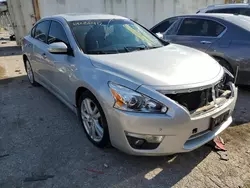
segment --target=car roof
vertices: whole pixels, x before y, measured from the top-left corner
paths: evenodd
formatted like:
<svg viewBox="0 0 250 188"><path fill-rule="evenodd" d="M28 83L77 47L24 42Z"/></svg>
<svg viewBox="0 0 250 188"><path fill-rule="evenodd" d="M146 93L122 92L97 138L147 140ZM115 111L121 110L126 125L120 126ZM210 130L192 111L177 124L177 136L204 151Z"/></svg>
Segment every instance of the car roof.
<svg viewBox="0 0 250 188"><path fill-rule="evenodd" d="M236 3L232 4L221 4L211 5L205 8L201 9L200 8L200 12L204 12L210 10L220 9L235 8L245 8L243 7L247 8L249 7L250 9L250 4L246 3Z"/></svg>
<svg viewBox="0 0 250 188"><path fill-rule="evenodd" d="M62 18L69 22L73 21L82 20L94 20L99 19L97 20L102 19L129 19L121 16L108 14L99 14L91 13L93 14L89 13L86 14L82 13L66 13L68 14L63 14L55 15L48 17L46 17L46 19L53 18L57 18L61 19Z"/></svg>

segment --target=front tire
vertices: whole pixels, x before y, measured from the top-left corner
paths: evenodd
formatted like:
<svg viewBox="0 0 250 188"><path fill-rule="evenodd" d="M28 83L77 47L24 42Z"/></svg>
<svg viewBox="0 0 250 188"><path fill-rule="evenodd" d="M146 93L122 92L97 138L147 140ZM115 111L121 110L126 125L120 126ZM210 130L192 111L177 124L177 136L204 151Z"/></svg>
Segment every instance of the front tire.
<svg viewBox="0 0 250 188"><path fill-rule="evenodd" d="M102 148L106 147L109 143L109 132L107 123L105 115L99 103L92 93L88 91L82 93L78 103L78 112L81 122L82 125L88 138L92 143L98 147Z"/></svg>

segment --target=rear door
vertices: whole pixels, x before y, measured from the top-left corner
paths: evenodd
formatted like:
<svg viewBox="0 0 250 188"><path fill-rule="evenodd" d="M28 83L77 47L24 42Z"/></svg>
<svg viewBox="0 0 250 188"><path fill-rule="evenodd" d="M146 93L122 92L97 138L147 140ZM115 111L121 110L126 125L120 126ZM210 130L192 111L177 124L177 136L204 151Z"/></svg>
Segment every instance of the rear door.
<svg viewBox="0 0 250 188"><path fill-rule="evenodd" d="M44 21L43 21L37 24L36 28L35 26L33 45L33 51L32 66L33 70L37 75L39 80L45 84L49 86L51 86L51 82L49 78L49 69L47 56L48 50L47 51L48 47L47 41L48 33L51 21L48 20Z"/></svg>
<svg viewBox="0 0 250 188"><path fill-rule="evenodd" d="M175 37L172 40L173 43L176 43L184 45L198 49L202 51L205 51L222 36L226 29L226 27L216 21L204 18L184 18Z"/></svg>

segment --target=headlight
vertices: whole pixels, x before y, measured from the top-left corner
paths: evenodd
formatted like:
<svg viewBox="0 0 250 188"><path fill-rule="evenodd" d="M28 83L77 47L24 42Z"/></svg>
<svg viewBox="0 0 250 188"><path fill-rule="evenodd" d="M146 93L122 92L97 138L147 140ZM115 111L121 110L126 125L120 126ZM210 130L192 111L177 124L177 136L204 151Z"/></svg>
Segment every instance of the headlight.
<svg viewBox="0 0 250 188"><path fill-rule="evenodd" d="M166 113L168 110L168 108L159 102L156 101L150 98L132 90L123 86L109 82L109 86L113 97L114 97L115 101L114 107L121 110L128 111L139 112L158 113Z"/></svg>

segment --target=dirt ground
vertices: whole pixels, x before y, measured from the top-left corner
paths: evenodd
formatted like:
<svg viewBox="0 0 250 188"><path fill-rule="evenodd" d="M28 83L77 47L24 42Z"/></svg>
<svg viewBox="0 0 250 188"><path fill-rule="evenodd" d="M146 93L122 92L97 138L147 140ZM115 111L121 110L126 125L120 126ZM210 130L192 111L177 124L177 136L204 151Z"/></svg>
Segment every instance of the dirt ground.
<svg viewBox="0 0 250 188"><path fill-rule="evenodd" d="M228 161L220 160L219 155L208 146L204 146L192 152L163 157L139 157L126 155L114 148L101 150L93 146L87 139L82 128L77 121L76 116L63 104L43 87L32 87L27 80L22 61L21 51L14 42L6 41L2 32L0 38L0 188L34 188L54 188L111 187L131 187L155 188L180 187L215 187L250 188L250 123L250 89L244 88L239 88L239 96L233 118L234 122L232 126L222 133L222 137L226 143Z"/></svg>

